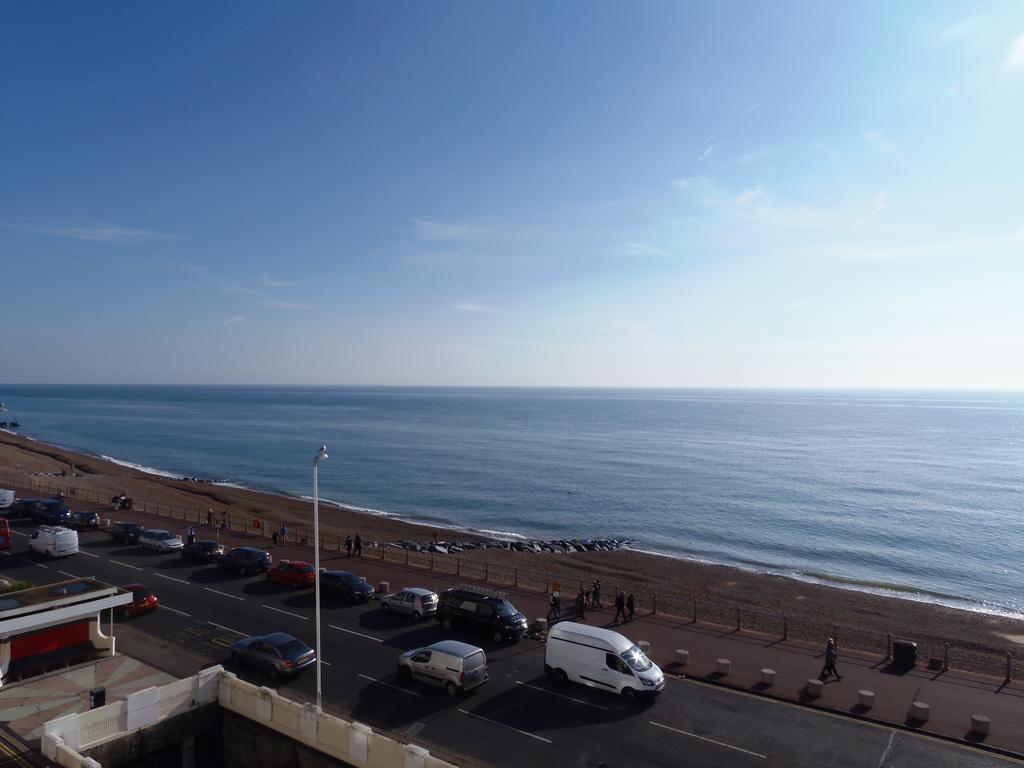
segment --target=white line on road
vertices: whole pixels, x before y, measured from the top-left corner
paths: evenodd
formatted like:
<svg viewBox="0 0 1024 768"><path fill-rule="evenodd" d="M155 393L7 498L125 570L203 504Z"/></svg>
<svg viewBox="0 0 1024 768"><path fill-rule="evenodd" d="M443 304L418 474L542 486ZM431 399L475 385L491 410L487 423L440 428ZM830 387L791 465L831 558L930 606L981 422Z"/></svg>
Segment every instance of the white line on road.
<svg viewBox="0 0 1024 768"><path fill-rule="evenodd" d="M99 558L99 555L83 550L80 550L79 553L87 556L95 558Z"/></svg>
<svg viewBox="0 0 1024 768"><path fill-rule="evenodd" d="M246 634L237 630L221 625L214 622L207 622L211 625L226 631L231 632L240 636L244 637L248 636Z"/></svg>
<svg viewBox="0 0 1024 768"><path fill-rule="evenodd" d="M164 574L156 573L155 575L158 577L177 582L183 584L188 585L192 584L188 581L180 579L170 576Z"/></svg>
<svg viewBox="0 0 1024 768"><path fill-rule="evenodd" d="M139 567L115 560L109 560L110 563L124 566L138 571L142 571L143 569Z"/></svg>
<svg viewBox="0 0 1024 768"><path fill-rule="evenodd" d="M48 569L49 566L46 565L41 563L36 562L28 561L37 566L46 569Z"/></svg>
<svg viewBox="0 0 1024 768"><path fill-rule="evenodd" d="M891 733L890 738L885 749L882 754L877 768L884 768L884 766L889 757L893 744L896 733L895 729Z"/></svg>
<svg viewBox="0 0 1024 768"><path fill-rule="evenodd" d="M322 660L321 659L319 663L325 666L330 666L333 665L329 662Z"/></svg>
<svg viewBox="0 0 1024 768"><path fill-rule="evenodd" d="M515 683L532 689L540 691L578 703L604 711L608 711L607 707L602 706L595 704L547 689L517 680L515 680Z"/></svg>
<svg viewBox="0 0 1024 768"><path fill-rule="evenodd" d="M375 641L375 642L382 643L383 641L382 639L361 633L334 625L328 625L333 629L354 635Z"/></svg>
<svg viewBox="0 0 1024 768"><path fill-rule="evenodd" d="M261 604L264 608L304 620L308 620L308 617L303 616L292 612L264 604Z"/></svg>
<svg viewBox="0 0 1024 768"><path fill-rule="evenodd" d="M77 579L82 577L80 577L76 575L62 570L58 570L58 573Z"/></svg>
<svg viewBox="0 0 1024 768"><path fill-rule="evenodd" d="M244 601L244 598L219 591L208 587L204 587L205 590L222 596L241 601Z"/></svg>
<svg viewBox="0 0 1024 768"><path fill-rule="evenodd" d="M419 698L423 698L422 694L397 686L361 673L356 675L358 677L372 682L407 694Z"/></svg>
<svg viewBox="0 0 1024 768"><path fill-rule="evenodd" d="M518 729L508 725L467 711L462 709L458 709L459 712L471 717L500 726L518 733L525 736L550 744L553 743L549 739Z"/></svg>
<svg viewBox="0 0 1024 768"><path fill-rule="evenodd" d="M12 530L11 533L15 535L18 535L24 537L28 535L22 532Z"/></svg>
<svg viewBox="0 0 1024 768"><path fill-rule="evenodd" d="M160 607L164 609L169 610L184 617L191 618L191 615L182 611L170 607L165 604L161 603Z"/></svg>
<svg viewBox="0 0 1024 768"><path fill-rule="evenodd" d="M653 721L648 721L651 725L683 735L707 742L746 754L763 759L767 759L766 755L754 752L732 745L712 739L687 731L679 729Z"/></svg>

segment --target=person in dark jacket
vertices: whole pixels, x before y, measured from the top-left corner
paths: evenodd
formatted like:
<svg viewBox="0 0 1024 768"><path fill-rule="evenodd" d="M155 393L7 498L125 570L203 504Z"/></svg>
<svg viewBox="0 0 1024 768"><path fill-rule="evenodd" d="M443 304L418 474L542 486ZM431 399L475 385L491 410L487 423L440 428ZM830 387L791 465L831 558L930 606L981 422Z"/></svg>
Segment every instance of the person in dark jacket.
<svg viewBox="0 0 1024 768"><path fill-rule="evenodd" d="M626 597L624 591L620 591L615 598L615 602L616 612L614 620L615 624L619 622L619 617L622 617L623 622L627 621L625 608L626 602Z"/></svg>
<svg viewBox="0 0 1024 768"><path fill-rule="evenodd" d="M578 618L582 621L585 620L585 610L587 601L586 598L586 593L584 589L580 589L576 597L575 601Z"/></svg>
<svg viewBox="0 0 1024 768"><path fill-rule="evenodd" d="M354 549L353 554L357 556L361 556L362 552L362 541L361 536L357 533L354 539Z"/></svg>
<svg viewBox="0 0 1024 768"><path fill-rule="evenodd" d="M838 654L836 644L834 638L829 638L825 652L825 663L818 678L823 681L830 675L834 675L838 681L842 681L842 677L838 672L836 668L836 662Z"/></svg>
<svg viewBox="0 0 1024 768"><path fill-rule="evenodd" d="M634 594L630 593L626 600L627 617L626 622L633 622L636 606L636 602Z"/></svg>
<svg viewBox="0 0 1024 768"><path fill-rule="evenodd" d="M353 543L351 535L346 535L345 546L348 556L351 557L353 550Z"/></svg>
<svg viewBox="0 0 1024 768"><path fill-rule="evenodd" d="M601 585L600 580L595 580L592 587L592 597L591 608L595 610L602 608L600 601L601 597Z"/></svg>

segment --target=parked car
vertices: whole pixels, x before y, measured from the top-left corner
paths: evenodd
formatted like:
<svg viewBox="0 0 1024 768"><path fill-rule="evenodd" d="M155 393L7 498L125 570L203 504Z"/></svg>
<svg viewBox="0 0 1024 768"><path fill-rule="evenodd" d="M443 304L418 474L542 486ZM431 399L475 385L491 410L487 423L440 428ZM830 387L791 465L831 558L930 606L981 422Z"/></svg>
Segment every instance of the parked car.
<svg viewBox="0 0 1024 768"><path fill-rule="evenodd" d="M140 524L128 522L117 522L112 527L109 532L113 540L118 543L127 544L133 544L138 543L139 539L145 528Z"/></svg>
<svg viewBox="0 0 1024 768"><path fill-rule="evenodd" d="M163 553L174 551L180 551L184 546L183 542L180 536L173 534L166 530L160 529L145 529L139 537L138 542L143 548L150 549Z"/></svg>
<svg viewBox="0 0 1024 768"><path fill-rule="evenodd" d="M120 588L131 592L133 599L131 603L119 606L114 609L116 615L122 618L129 618L156 610L159 606L159 601L155 593L143 584L139 583L131 583Z"/></svg>
<svg viewBox="0 0 1024 768"><path fill-rule="evenodd" d="M29 547L32 552L39 554L44 554L50 557L60 557L75 554L79 551L78 533L72 529L56 526L42 526L29 535Z"/></svg>
<svg viewBox="0 0 1024 768"><path fill-rule="evenodd" d="M224 547L216 541L212 540L199 540L184 546L181 550L181 555L182 559L207 563L218 561L224 553Z"/></svg>
<svg viewBox="0 0 1024 768"><path fill-rule="evenodd" d="M421 588L410 588L406 587L399 592L381 597L381 611L393 611L410 616L416 621L420 621L424 618L435 614L437 610L438 600L437 594L427 589Z"/></svg>
<svg viewBox="0 0 1024 768"><path fill-rule="evenodd" d="M489 678L486 655L482 649L468 644L452 640L445 640L426 647L405 652L399 658L397 663L400 676L411 677L444 688L450 697L472 689L486 682Z"/></svg>
<svg viewBox="0 0 1024 768"><path fill-rule="evenodd" d="M71 514L67 524L68 526L77 530L97 530L100 526L100 514L95 511L78 511Z"/></svg>
<svg viewBox="0 0 1024 768"><path fill-rule="evenodd" d="M55 520L54 524L61 524L70 513L63 499L42 499L34 498L26 499L22 498L13 502L6 512L6 516L12 519L29 518L38 523L50 524L51 519Z"/></svg>
<svg viewBox="0 0 1024 768"><path fill-rule="evenodd" d="M470 585L459 585L440 594L439 602L435 617L446 631L450 631L456 627L463 627L490 635L495 642L501 642L506 640L517 641L526 633L527 622L523 614L518 611L507 598L506 593Z"/></svg>
<svg viewBox="0 0 1024 768"><path fill-rule="evenodd" d="M225 554L221 555L218 561L219 567L231 570L238 570L243 576L271 569L272 557L269 552L255 547L235 547Z"/></svg>
<svg viewBox="0 0 1024 768"><path fill-rule="evenodd" d="M631 641L612 630L573 622L559 622L549 630L545 647L545 672L561 684L569 681L619 694L629 700L643 695L654 696L665 688L665 680L662 671Z"/></svg>
<svg viewBox="0 0 1024 768"><path fill-rule="evenodd" d="M374 589L365 579L347 571L332 570L320 573L321 585L321 591L326 594L341 598L349 602L366 602L372 599L374 595Z"/></svg>
<svg viewBox="0 0 1024 768"><path fill-rule="evenodd" d="M12 506L15 502L15 491L7 489L0 489L0 510L5 510Z"/></svg>
<svg viewBox="0 0 1024 768"><path fill-rule="evenodd" d="M263 670L274 680L286 675L293 675L314 664L316 659L315 651L303 642L292 636L282 632L261 636L256 636L237 641L232 647L231 654L232 660Z"/></svg>
<svg viewBox="0 0 1024 768"><path fill-rule="evenodd" d="M313 566L307 562L299 561L282 560L277 566L267 571L267 582L282 584L293 588L310 587L314 585L316 580L316 574Z"/></svg>

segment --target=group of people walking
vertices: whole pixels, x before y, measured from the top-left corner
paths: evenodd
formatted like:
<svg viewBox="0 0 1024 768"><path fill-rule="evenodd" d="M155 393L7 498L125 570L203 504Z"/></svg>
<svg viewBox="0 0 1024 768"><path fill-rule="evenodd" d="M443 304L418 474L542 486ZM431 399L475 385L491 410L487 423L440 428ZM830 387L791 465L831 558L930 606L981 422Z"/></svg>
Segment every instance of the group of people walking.
<svg viewBox="0 0 1024 768"><path fill-rule="evenodd" d="M574 600L577 617L581 620L585 620L586 609L599 610L603 608L601 600L602 589L600 580L596 579L589 590L584 587L580 588ZM636 609L636 599L634 594L619 590L615 597L614 602L616 611L613 623L619 623L621 617L622 623L628 623L634 620ZM560 621L562 616L560 585L556 582L550 591L548 621Z"/></svg>

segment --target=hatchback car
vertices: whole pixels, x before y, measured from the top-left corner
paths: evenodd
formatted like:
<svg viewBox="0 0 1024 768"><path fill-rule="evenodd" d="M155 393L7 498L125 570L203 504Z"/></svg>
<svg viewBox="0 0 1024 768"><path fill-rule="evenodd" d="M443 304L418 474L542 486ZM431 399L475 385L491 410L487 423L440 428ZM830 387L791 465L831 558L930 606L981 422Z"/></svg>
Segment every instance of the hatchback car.
<svg viewBox="0 0 1024 768"><path fill-rule="evenodd" d="M166 530L160 529L147 529L139 536L138 543L144 548L154 550L163 553L174 551L180 551L184 545L180 536L173 534Z"/></svg>
<svg viewBox="0 0 1024 768"><path fill-rule="evenodd" d="M459 641L445 640L426 647L405 652L397 660L398 669L400 676L411 677L444 688L450 696L472 689L486 682L489 678L486 655L482 649Z"/></svg>
<svg viewBox="0 0 1024 768"><path fill-rule="evenodd" d="M437 609L438 597L436 593L424 588L405 588L399 592L388 595L381 598L381 611L392 611L410 616L416 621L435 614Z"/></svg>
<svg viewBox="0 0 1024 768"><path fill-rule="evenodd" d="M100 514L95 511L79 511L71 514L67 524L68 526L77 530L97 530L100 526Z"/></svg>
<svg viewBox="0 0 1024 768"><path fill-rule="evenodd" d="M116 522L109 532L112 538L116 543L133 544L138 543L140 536L145 530L144 526L136 523L126 522Z"/></svg>
<svg viewBox="0 0 1024 768"><path fill-rule="evenodd" d="M365 579L347 571L325 571L320 574L321 584L321 590L327 594L339 597L350 602L366 602L372 599L374 595L374 589Z"/></svg>
<svg viewBox="0 0 1024 768"><path fill-rule="evenodd" d="M292 588L309 587L315 585L316 577L314 567L306 562L298 561L282 560L277 566L267 571L267 578L268 582L286 585Z"/></svg>
<svg viewBox="0 0 1024 768"><path fill-rule="evenodd" d="M244 577L250 574L270 570L272 562L272 557L269 552L255 547L235 547L218 559L218 566L230 570L238 570Z"/></svg>
<svg viewBox="0 0 1024 768"><path fill-rule="evenodd" d="M181 550L181 556L183 560L188 560L206 563L211 562L216 562L224 553L224 547L216 541L212 540L200 540L184 546Z"/></svg>
<svg viewBox="0 0 1024 768"><path fill-rule="evenodd" d="M143 584L139 583L131 583L120 588L126 591L130 591L133 598L131 603L119 606L114 609L115 614L122 618L128 618L154 611L159 607L159 601L155 593Z"/></svg>
<svg viewBox="0 0 1024 768"><path fill-rule="evenodd" d="M303 642L286 633L279 632L263 636L256 636L237 641L232 647L231 654L232 660L264 671L274 679L295 674L316 663L315 651Z"/></svg>

